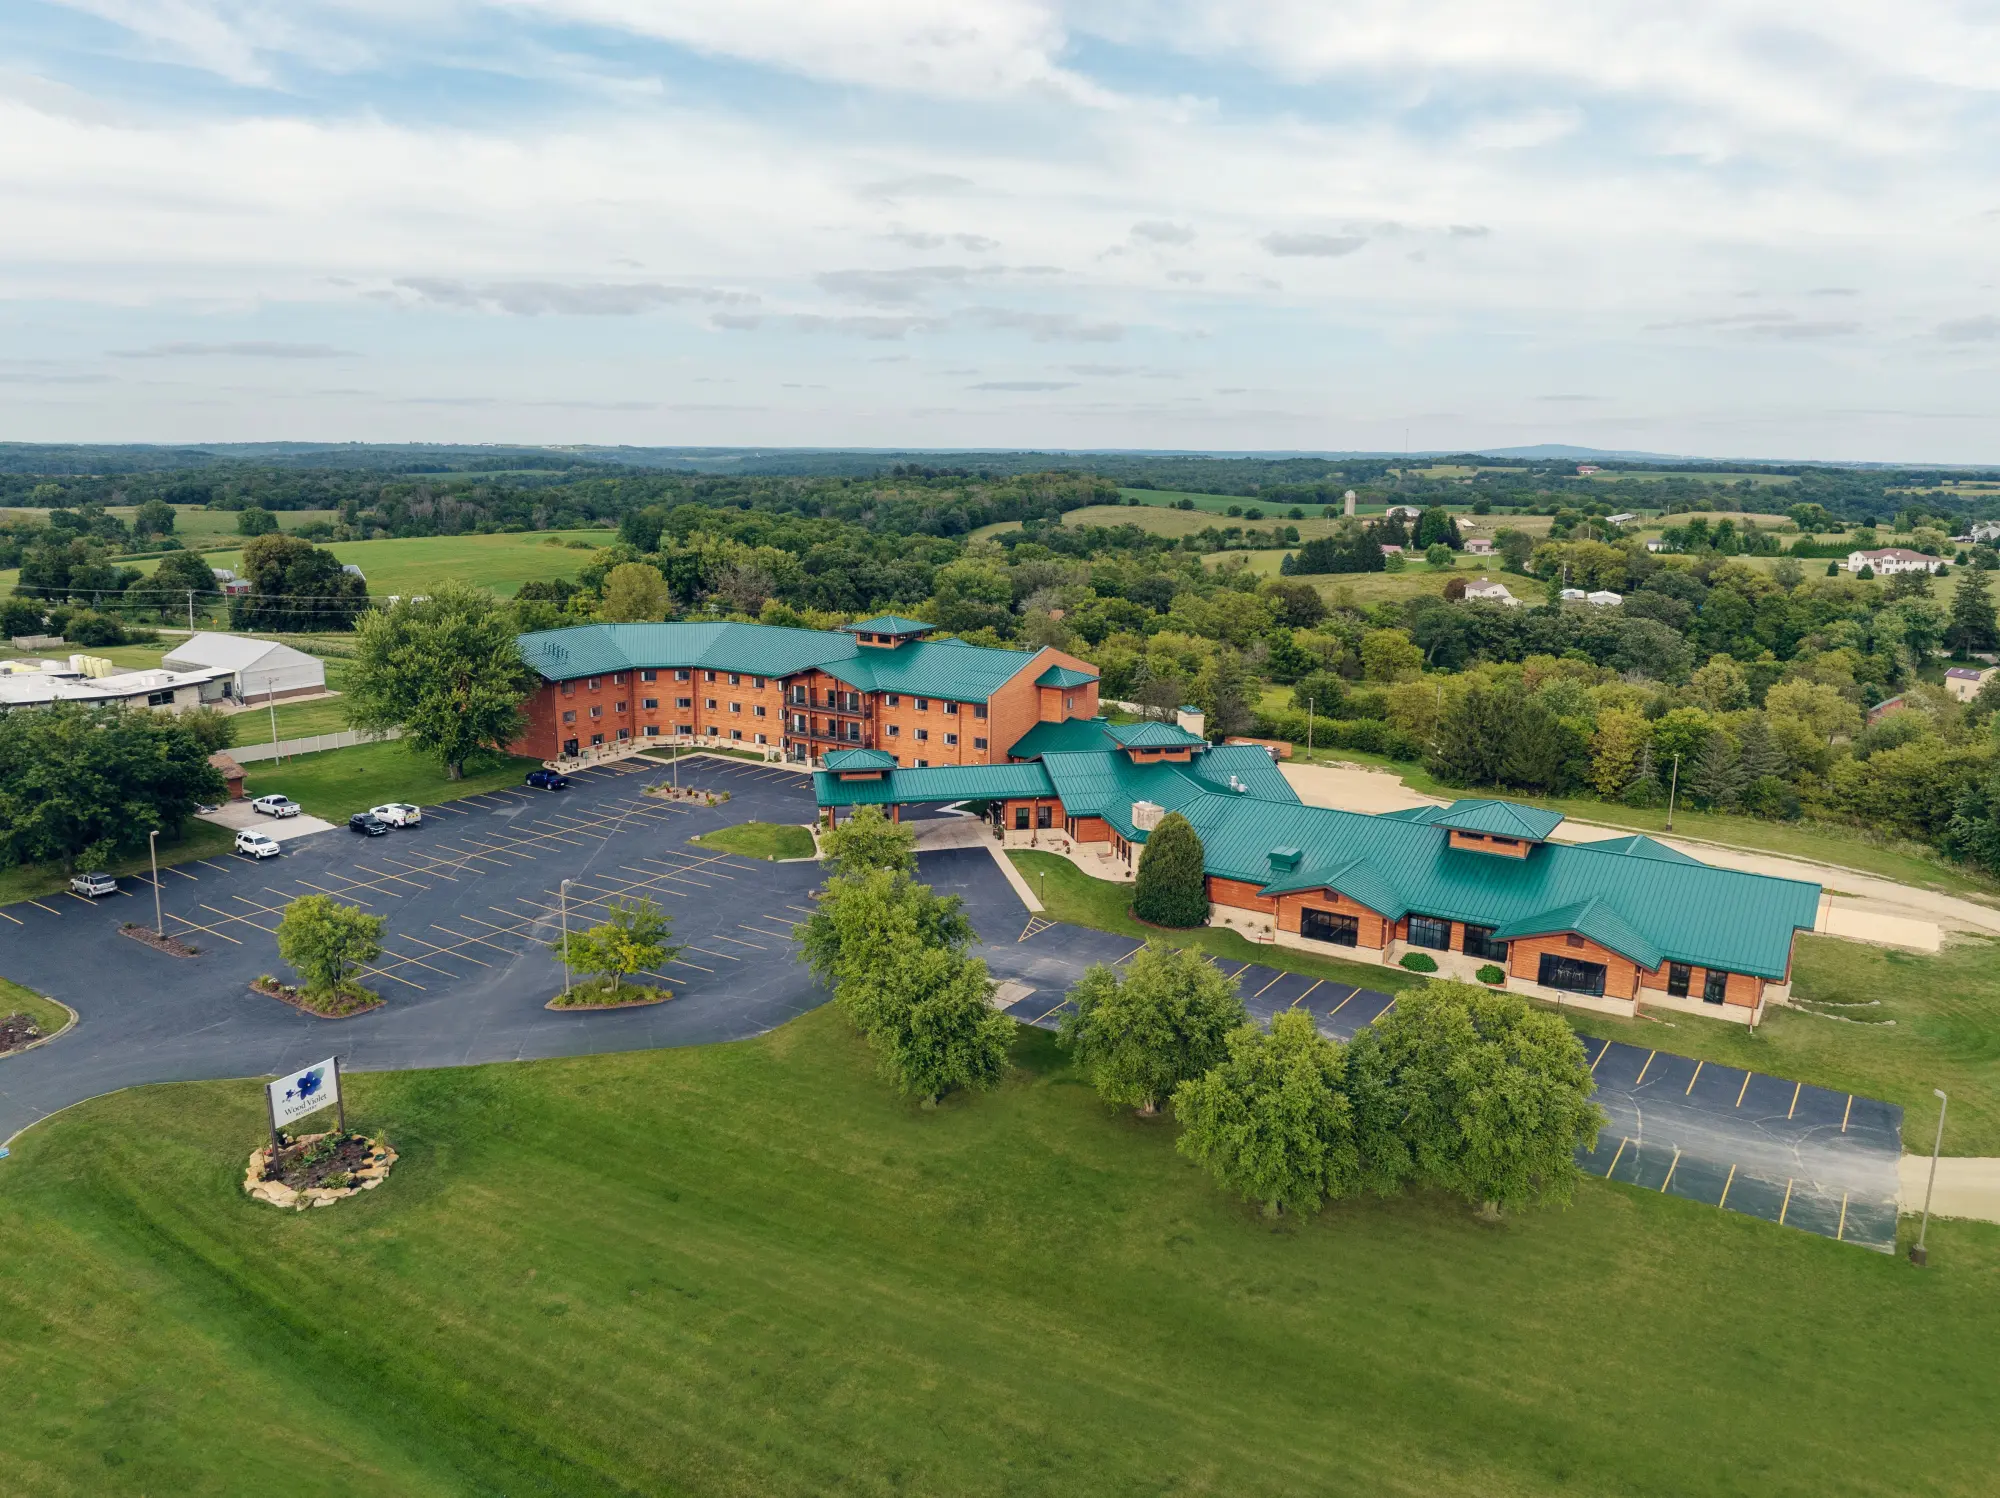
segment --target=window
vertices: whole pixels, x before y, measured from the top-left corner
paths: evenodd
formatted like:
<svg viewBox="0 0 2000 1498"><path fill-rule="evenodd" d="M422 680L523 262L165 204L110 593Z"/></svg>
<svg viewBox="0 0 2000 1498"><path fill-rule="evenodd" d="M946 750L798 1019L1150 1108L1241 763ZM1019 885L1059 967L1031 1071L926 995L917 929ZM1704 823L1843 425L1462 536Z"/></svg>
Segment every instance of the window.
<svg viewBox="0 0 2000 1498"><path fill-rule="evenodd" d="M676 734L682 736L692 736L692 726L687 724L677 724L675 728Z"/></svg>
<svg viewBox="0 0 2000 1498"><path fill-rule="evenodd" d="M858 743L861 738L861 725L857 722L849 722L846 726L846 736L849 741Z"/></svg>
<svg viewBox="0 0 2000 1498"><path fill-rule="evenodd" d="M1026 804L1015 807L1015 830L1030 830L1030 809Z"/></svg>
<svg viewBox="0 0 2000 1498"><path fill-rule="evenodd" d="M565 724L573 724L576 720L576 712L573 710L567 710L562 713L562 722Z"/></svg>
<svg viewBox="0 0 2000 1498"><path fill-rule="evenodd" d="M573 681L565 681L561 683L561 693L565 696L569 696L574 695L575 685Z"/></svg>
<svg viewBox="0 0 2000 1498"><path fill-rule="evenodd" d="M596 733L591 736L591 746L601 746L604 742L604 736L600 733Z"/></svg>
<svg viewBox="0 0 2000 1498"><path fill-rule="evenodd" d="M760 718L767 717L767 709L765 705L761 704L753 704L753 716Z"/></svg>
<svg viewBox="0 0 2000 1498"><path fill-rule="evenodd" d="M949 746L955 746L958 742L958 735L955 733L946 733L944 736L944 742Z"/></svg>
<svg viewBox="0 0 2000 1498"><path fill-rule="evenodd" d="M741 682L741 677L739 673L732 672L728 674L728 684L732 686L740 686Z"/></svg>
<svg viewBox="0 0 2000 1498"><path fill-rule="evenodd" d="M741 740L743 736L741 729L730 729L730 737L734 740Z"/></svg>
<svg viewBox="0 0 2000 1498"><path fill-rule="evenodd" d="M758 733L754 735L754 742L760 745L764 745L768 742L766 734Z"/></svg>
<svg viewBox="0 0 2000 1498"><path fill-rule="evenodd" d="M675 700L677 709L692 709L692 699L688 697L677 697Z"/></svg>
<svg viewBox="0 0 2000 1498"><path fill-rule="evenodd" d="M171 689L164 691L148 694L147 703L149 707L166 707L171 705L173 700L173 691Z"/></svg>
<svg viewBox="0 0 2000 1498"><path fill-rule="evenodd" d="M712 670L706 670L703 674L703 678L706 683L713 683L716 679L716 673Z"/></svg>
<svg viewBox="0 0 2000 1498"><path fill-rule="evenodd" d="M614 703L614 712L623 713L627 711L627 703L621 700Z"/></svg>
<svg viewBox="0 0 2000 1498"><path fill-rule="evenodd" d="M1411 915L1408 920L1408 940L1410 945L1441 951L1449 951L1451 924L1449 920L1425 916Z"/></svg>
<svg viewBox="0 0 2000 1498"><path fill-rule="evenodd" d="M1570 933L1565 936L1566 945L1571 948L1582 949L1586 944L1585 940L1581 935Z"/></svg>
<svg viewBox="0 0 2000 1498"><path fill-rule="evenodd" d="M753 686L758 689L764 689L767 685L767 679L762 676L755 676L753 679Z"/></svg>
<svg viewBox="0 0 2000 1498"><path fill-rule="evenodd" d="M589 710L589 714L590 718L595 719L601 718L603 710L601 706L593 705Z"/></svg>
<svg viewBox="0 0 2000 1498"><path fill-rule="evenodd" d="M1508 943L1492 939L1494 927L1468 925L1464 926L1463 951L1468 956L1483 958L1504 964L1508 957Z"/></svg>
<svg viewBox="0 0 2000 1498"><path fill-rule="evenodd" d="M1052 809L1050 805L1044 803L1036 805L1036 828L1046 829L1052 826Z"/></svg>
<svg viewBox="0 0 2000 1498"><path fill-rule="evenodd" d="M655 698L646 698L642 700L642 707L646 710L656 710L659 706L659 699Z"/></svg>
<svg viewBox="0 0 2000 1498"><path fill-rule="evenodd" d="M675 672L675 681L690 681L690 671L687 669L677 669Z"/></svg>
<svg viewBox="0 0 2000 1498"><path fill-rule="evenodd" d="M740 715L742 711L742 706L740 702L733 702L729 705L729 709L732 714Z"/></svg>
<svg viewBox="0 0 2000 1498"><path fill-rule="evenodd" d="M1690 965L1683 963L1670 963L1669 968L1667 990L1671 996L1686 998L1689 994L1691 977Z"/></svg>
<svg viewBox="0 0 2000 1498"><path fill-rule="evenodd" d="M886 732L888 737L898 737L900 732L899 725L891 724L887 726Z"/></svg>
<svg viewBox="0 0 2000 1498"><path fill-rule="evenodd" d="M791 700L794 705L808 705L808 689L800 685L794 685L791 690Z"/></svg>
<svg viewBox="0 0 2000 1498"><path fill-rule="evenodd" d="M1307 907L1301 910L1301 934L1304 938L1357 948L1359 926L1358 917Z"/></svg>
<svg viewBox="0 0 2000 1498"><path fill-rule="evenodd" d="M973 741L973 748L983 750L988 747L988 742L986 738L980 737L975 737Z"/></svg>
<svg viewBox="0 0 2000 1498"><path fill-rule="evenodd" d="M894 693L888 693L885 698L886 706L893 707L899 706L900 702L900 698L898 694Z"/></svg>
<svg viewBox="0 0 2000 1498"><path fill-rule="evenodd" d="M650 737L658 737L660 731L658 725L649 724L644 726L643 731L643 736Z"/></svg>
<svg viewBox="0 0 2000 1498"><path fill-rule="evenodd" d="M600 689L601 682L601 678L597 677L590 677L587 681L587 686L588 690L595 691Z"/></svg>
<svg viewBox="0 0 2000 1498"><path fill-rule="evenodd" d="M1486 841L1486 835L1482 833L1459 830L1456 834L1461 841L1470 842Z"/></svg>
<svg viewBox="0 0 2000 1498"><path fill-rule="evenodd" d="M629 739L629 731L625 728L616 729L616 738L621 741Z"/></svg>
<svg viewBox="0 0 2000 1498"><path fill-rule="evenodd" d="M1709 969L1705 974L1702 999L1705 1004L1723 1004L1726 1000L1728 979L1730 975L1726 972Z"/></svg>
<svg viewBox="0 0 2000 1498"><path fill-rule="evenodd" d="M658 674L656 670L644 670L640 673L642 682L647 683L653 683L657 681Z"/></svg>
<svg viewBox="0 0 2000 1498"><path fill-rule="evenodd" d="M793 731L803 734L807 732L807 717L802 714L795 714L792 721L793 725Z"/></svg>
<svg viewBox="0 0 2000 1498"><path fill-rule="evenodd" d="M1604 993L1606 968L1603 964L1591 963L1551 953L1544 953L1539 959L1538 982L1544 987L1599 996Z"/></svg>
<svg viewBox="0 0 2000 1498"><path fill-rule="evenodd" d="M619 672L613 674L613 681L614 685L621 685L625 684L625 673Z"/></svg>
<svg viewBox="0 0 2000 1498"><path fill-rule="evenodd" d="M717 709L717 699L711 698L704 699L706 710L713 712Z"/></svg>
<svg viewBox="0 0 2000 1498"><path fill-rule="evenodd" d="M928 730L923 728L919 728L914 731L914 736L918 742L928 742Z"/></svg>
<svg viewBox="0 0 2000 1498"><path fill-rule="evenodd" d="M978 720L984 720L988 717L987 707L983 704L975 704L973 710L974 717Z"/></svg>
<svg viewBox="0 0 2000 1498"><path fill-rule="evenodd" d="M924 758L916 758L913 762L913 767L928 767L929 761Z"/></svg>
<svg viewBox="0 0 2000 1498"><path fill-rule="evenodd" d="M929 708L929 703L928 699L919 697L912 700L916 711L921 712L927 712Z"/></svg>
<svg viewBox="0 0 2000 1498"><path fill-rule="evenodd" d="M941 705L944 712L948 715L957 715L959 703L954 702L944 702Z"/></svg>

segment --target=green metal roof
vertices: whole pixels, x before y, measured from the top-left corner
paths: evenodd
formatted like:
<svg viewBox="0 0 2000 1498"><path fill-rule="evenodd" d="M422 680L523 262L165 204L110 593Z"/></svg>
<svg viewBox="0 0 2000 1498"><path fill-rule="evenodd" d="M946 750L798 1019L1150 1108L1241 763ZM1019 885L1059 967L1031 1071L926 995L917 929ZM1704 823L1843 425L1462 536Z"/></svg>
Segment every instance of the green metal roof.
<svg viewBox="0 0 2000 1498"><path fill-rule="evenodd" d="M1010 764L987 766L948 766L894 769L881 780L842 781L828 771L815 771L814 782L819 807L926 803L1051 796L1050 780L1040 764Z"/></svg>
<svg viewBox="0 0 2000 1498"><path fill-rule="evenodd" d="M1207 740L1176 725L1158 721L1143 721L1136 723L1111 725L1108 730L1114 739L1127 748L1172 748L1200 746L1206 744Z"/></svg>
<svg viewBox="0 0 2000 1498"><path fill-rule="evenodd" d="M1563 932L1576 932L1651 969L1657 969L1665 956L1601 898L1594 896L1586 900L1514 920L1496 929L1494 939L1505 940Z"/></svg>
<svg viewBox="0 0 2000 1498"><path fill-rule="evenodd" d="M1066 689L1088 685L1100 679L1095 674L1056 664L1044 672L1036 680L1037 686Z"/></svg>
<svg viewBox="0 0 2000 1498"><path fill-rule="evenodd" d="M843 626L845 632L886 634L895 635L921 634L938 626L897 616L879 616L871 619Z"/></svg>
<svg viewBox="0 0 2000 1498"><path fill-rule="evenodd" d="M1242 788L1242 792L1267 801L1297 803L1298 796L1267 751L1258 745L1222 745L1196 754L1184 769L1185 773L1219 790Z"/></svg>
<svg viewBox="0 0 2000 1498"><path fill-rule="evenodd" d="M1702 861L1644 835L1634 834L1629 836L1575 845L1580 850L1617 856L1648 858L1662 861L1689 864L1701 864Z"/></svg>
<svg viewBox="0 0 2000 1498"><path fill-rule="evenodd" d="M1099 751L1116 747L1116 741L1111 737L1105 719L1098 717L1090 719L1068 719L1057 722L1040 722L1030 729L1009 750L1010 758L1017 760L1035 759L1052 752Z"/></svg>
<svg viewBox="0 0 2000 1498"><path fill-rule="evenodd" d="M1031 666L1044 653L975 647L956 640L909 642L892 650L860 646L851 634L729 622L671 622L667 623L586 625L519 636L518 644L525 662L547 679L561 680L625 670L697 668L782 677L815 667L860 690L881 690L954 701L985 702L1002 685Z"/></svg>
<svg viewBox="0 0 2000 1498"><path fill-rule="evenodd" d="M869 771L888 771L897 768L894 755L879 749L843 749L828 752L823 759L825 769L836 774Z"/></svg>
<svg viewBox="0 0 2000 1498"><path fill-rule="evenodd" d="M1433 825L1470 832L1543 842L1564 817L1559 813L1497 799L1467 798L1455 801L1432 816L1421 818Z"/></svg>

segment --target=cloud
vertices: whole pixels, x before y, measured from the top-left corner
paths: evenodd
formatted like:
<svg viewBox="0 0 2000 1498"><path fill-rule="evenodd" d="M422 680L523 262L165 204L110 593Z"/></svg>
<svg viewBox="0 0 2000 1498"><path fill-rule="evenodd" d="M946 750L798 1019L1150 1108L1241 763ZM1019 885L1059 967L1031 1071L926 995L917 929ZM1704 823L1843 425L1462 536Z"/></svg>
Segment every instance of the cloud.
<svg viewBox="0 0 2000 1498"><path fill-rule="evenodd" d="M1536 401L1551 403L1595 403L1602 402L1607 398L1599 396L1582 394L1550 394L1534 397Z"/></svg>
<svg viewBox="0 0 2000 1498"><path fill-rule="evenodd" d="M974 277L1000 274L999 268L975 268L951 265L931 265L882 270L855 269L821 273L813 279L820 288L836 296L886 306L915 303L942 286L964 284Z"/></svg>
<svg viewBox="0 0 2000 1498"><path fill-rule="evenodd" d="M788 324L795 330L806 333L830 333L876 341L899 340L914 332L937 332L949 326L947 320L935 317L870 315L830 316L815 314L800 314L788 318Z"/></svg>
<svg viewBox="0 0 2000 1498"><path fill-rule="evenodd" d="M1803 320L1790 312L1775 311L1720 315L1660 322L1647 325L1647 332L1689 329L1710 329L1739 332L1755 337L1789 341L1812 340L1849 335L1860 331L1860 323L1846 320Z"/></svg>
<svg viewBox="0 0 2000 1498"><path fill-rule="evenodd" d="M1936 336L1947 342L1956 343L1987 342L2000 338L2000 317L1986 314L1943 322L1936 327Z"/></svg>
<svg viewBox="0 0 2000 1498"><path fill-rule="evenodd" d="M730 331L753 331L761 327L764 321L763 315L756 314L715 313L709 319L710 324L719 329Z"/></svg>
<svg viewBox="0 0 2000 1498"><path fill-rule="evenodd" d="M1077 388L1078 381L1016 380L1012 381L991 381L978 383L965 387L971 390L1002 392L1047 392Z"/></svg>
<svg viewBox="0 0 2000 1498"><path fill-rule="evenodd" d="M1073 314L1032 312L990 307L969 308L967 316L979 325L988 328L1026 332L1036 342L1068 341L1098 343L1119 341L1127 329L1121 324L1110 322L1086 322Z"/></svg>
<svg viewBox="0 0 2000 1498"><path fill-rule="evenodd" d="M1261 244L1271 255L1283 257L1304 257L1337 258L1353 254L1368 242L1367 237L1352 235L1334 235L1300 232L1273 232L1263 237Z"/></svg>
<svg viewBox="0 0 2000 1498"><path fill-rule="evenodd" d="M1167 221L1151 220L1133 224L1129 232L1132 239L1139 242L1165 246L1184 246L1193 242L1197 232L1190 226Z"/></svg>
<svg viewBox="0 0 2000 1498"><path fill-rule="evenodd" d="M429 303L468 310L491 308L514 315L629 316L688 302L735 304L757 302L757 296L705 287L642 282L621 283L530 280L493 282L475 285L454 278L421 276L398 278L393 284Z"/></svg>
<svg viewBox="0 0 2000 1498"><path fill-rule="evenodd" d="M1853 297L1861 294L1857 288L1841 286L1826 286L1814 288L1807 294L1816 297Z"/></svg>
<svg viewBox="0 0 2000 1498"><path fill-rule="evenodd" d="M321 343L299 343L268 341L238 341L234 342L166 342L135 349L108 351L111 357L130 359L201 357L229 357L310 360L359 357L356 352Z"/></svg>
<svg viewBox="0 0 2000 1498"><path fill-rule="evenodd" d="M1451 238L1485 238L1491 234L1490 228L1484 225L1470 224L1451 224L1447 230Z"/></svg>
<svg viewBox="0 0 2000 1498"><path fill-rule="evenodd" d="M879 202L894 202L913 197L928 197L957 193L973 186L972 180L953 173L932 172L914 174L860 184L854 190L858 197Z"/></svg>
<svg viewBox="0 0 2000 1498"><path fill-rule="evenodd" d="M1000 241L986 236L970 233L933 233L903 229L889 231L887 238L911 248L928 250L952 246L974 253L982 253L999 247Z"/></svg>

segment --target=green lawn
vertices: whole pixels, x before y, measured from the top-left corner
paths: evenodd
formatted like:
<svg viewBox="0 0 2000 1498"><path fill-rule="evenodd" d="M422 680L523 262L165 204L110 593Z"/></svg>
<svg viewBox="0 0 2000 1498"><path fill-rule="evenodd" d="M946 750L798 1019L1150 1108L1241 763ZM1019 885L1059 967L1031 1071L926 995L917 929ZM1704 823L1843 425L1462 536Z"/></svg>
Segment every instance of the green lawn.
<svg viewBox="0 0 2000 1498"><path fill-rule="evenodd" d="M801 826L774 824L752 821L723 828L688 839L703 848L745 857L771 860L811 858L816 851L812 832Z"/></svg>
<svg viewBox="0 0 2000 1498"><path fill-rule="evenodd" d="M996 1094L927 1111L896 1101L830 1006L749 1043L445 1071L348 1075L349 1120L402 1152L385 1187L328 1210L285 1215L242 1198L243 1160L264 1134L255 1082L148 1087L87 1102L22 1137L0 1169L0 1387L9 1411L0 1490L49 1494L680 1494L1425 1495L1985 1494L1992 1490L1991 1350L2000 1334L2000 1228L1934 1223L1931 1269L1632 1188L1585 1181L1572 1208L1483 1225L1463 1205L1430 1198L1349 1203L1274 1229L1174 1153L1171 1124L1103 1107L1041 1033L1022 1033L1014 1076Z"/></svg>
<svg viewBox="0 0 2000 1498"><path fill-rule="evenodd" d="M26 1012L45 1037L52 1037L64 1029L71 1022L72 1014L65 1006L8 979L0 976L0 1016Z"/></svg>
<svg viewBox="0 0 2000 1498"><path fill-rule="evenodd" d="M2000 1155L2000 944L1969 939L1929 957L1803 934L1796 950L1795 993L1818 1010L1771 1007L1758 1029L1675 1013L1629 1021L1569 1008L1559 1011L1577 1031L1896 1102L1905 1108L1905 1140L1922 1144L1936 1129L1935 1086L1951 1094L1944 1151L1959 1155ZM1028 850L1008 854L1044 901L1052 918L1134 937L1197 947L1225 960L1248 961L1392 993L1420 980L1401 969L1320 959L1285 947L1252 944L1233 931L1213 927L1168 934L1140 926L1128 915L1132 887L1093 879L1064 858Z"/></svg>
<svg viewBox="0 0 2000 1498"><path fill-rule="evenodd" d="M246 766L245 796L286 793L308 813L340 823L353 813L393 800L425 805L522 783L522 778L538 761L497 756L468 764L464 780L451 782L442 769L400 740L359 745L349 748L299 756L275 765L263 761Z"/></svg>

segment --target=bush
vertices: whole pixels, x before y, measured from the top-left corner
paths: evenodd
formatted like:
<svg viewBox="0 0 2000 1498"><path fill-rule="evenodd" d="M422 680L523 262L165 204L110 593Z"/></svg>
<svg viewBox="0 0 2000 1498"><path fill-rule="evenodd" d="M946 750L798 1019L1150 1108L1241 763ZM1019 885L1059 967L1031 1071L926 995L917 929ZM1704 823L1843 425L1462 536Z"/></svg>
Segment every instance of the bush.
<svg viewBox="0 0 2000 1498"><path fill-rule="evenodd" d="M1403 955L1398 964L1409 971L1420 973L1435 973L1438 969L1438 963L1425 953L1414 952Z"/></svg>
<svg viewBox="0 0 2000 1498"><path fill-rule="evenodd" d="M1203 844L1189 822L1178 813L1168 813L1151 833L1141 855L1135 884L1133 910L1138 919L1163 927L1188 928L1205 925L1208 915Z"/></svg>
<svg viewBox="0 0 2000 1498"><path fill-rule="evenodd" d="M88 648L114 646L128 643L128 632L119 620L90 610L84 610L73 614L64 626L64 637L70 643Z"/></svg>
<svg viewBox="0 0 2000 1498"><path fill-rule="evenodd" d="M1490 986L1498 986L1504 983L1507 975L1503 969L1494 964L1487 964L1479 968L1477 974L1479 981Z"/></svg>

